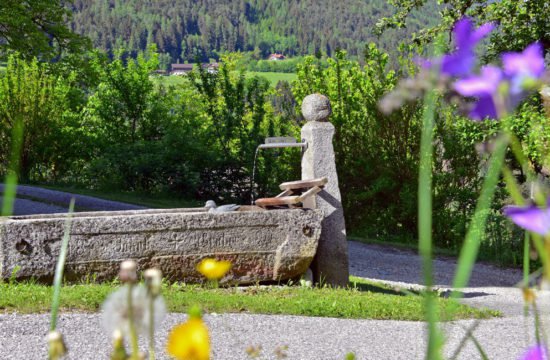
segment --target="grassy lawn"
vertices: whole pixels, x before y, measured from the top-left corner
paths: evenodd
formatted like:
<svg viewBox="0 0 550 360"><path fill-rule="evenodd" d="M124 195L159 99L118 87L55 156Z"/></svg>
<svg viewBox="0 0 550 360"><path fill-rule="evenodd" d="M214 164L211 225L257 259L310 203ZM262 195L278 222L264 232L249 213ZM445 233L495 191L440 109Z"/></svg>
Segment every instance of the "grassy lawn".
<svg viewBox="0 0 550 360"><path fill-rule="evenodd" d="M171 194L152 194L133 192L128 192L101 190L92 190L69 186L67 185L32 185L43 188L67 192L77 194L91 196L107 200L118 201L153 208L175 208L198 207L204 206L204 203L193 200L178 198Z"/></svg>
<svg viewBox="0 0 550 360"><path fill-rule="evenodd" d="M206 312L227 313L243 312L265 314L283 314L324 317L404 320L419 321L423 320L423 299L421 295L405 294L377 283L368 282L362 279L352 277L349 289L310 288L295 286L250 287L209 289L196 285L166 284L162 290L169 310L173 312L186 312L189 306L197 304ZM0 311L8 312L29 313L48 312L51 307L52 287L30 281L0 283ZM61 293L61 311L97 311L108 294L117 288L117 284L80 284L63 286ZM498 312L487 310L480 310L458 304L448 299L438 299L442 319L485 318L499 316ZM457 310L452 317L448 317L448 310L452 307Z"/></svg>

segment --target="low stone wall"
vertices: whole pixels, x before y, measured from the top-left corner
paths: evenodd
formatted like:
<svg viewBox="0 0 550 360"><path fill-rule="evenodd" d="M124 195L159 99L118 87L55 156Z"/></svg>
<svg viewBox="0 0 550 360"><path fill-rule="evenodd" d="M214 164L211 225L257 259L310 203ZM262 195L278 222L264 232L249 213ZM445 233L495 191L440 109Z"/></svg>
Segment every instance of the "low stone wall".
<svg viewBox="0 0 550 360"><path fill-rule="evenodd" d="M299 276L307 270L316 252L321 230L322 210L301 210L247 211L216 214L175 209L159 211L154 210L90 213L77 213L71 220L70 239L65 271L66 278L77 279L89 276L102 280L116 277L120 262L127 259L135 260L141 270L151 267L160 268L167 279L194 282L203 280L194 267L200 260L206 257L229 260L233 263L232 269L222 282L229 283L248 283L283 280ZM17 266L16 278L30 278L47 279L53 277L65 226L66 214L41 216L13 217L3 222L0 232L0 276L5 279L10 277Z"/></svg>

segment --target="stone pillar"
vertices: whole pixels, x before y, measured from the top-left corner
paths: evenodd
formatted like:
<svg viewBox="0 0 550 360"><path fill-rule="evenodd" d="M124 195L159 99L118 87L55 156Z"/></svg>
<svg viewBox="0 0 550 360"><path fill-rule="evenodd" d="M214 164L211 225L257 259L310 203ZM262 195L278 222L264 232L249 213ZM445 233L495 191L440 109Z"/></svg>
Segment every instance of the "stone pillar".
<svg viewBox="0 0 550 360"><path fill-rule="evenodd" d="M302 141L307 142L307 148L302 157L302 180L324 177L327 177L328 181L323 190L310 200L304 203L304 207L323 209L324 213L321 235L316 255L311 266L314 280L320 282L334 286L347 286L349 279L349 269L348 250L343 210L342 206L335 161L335 156L332 142L335 130L334 126L328 121L331 111L330 101L326 96L319 94L312 94L303 99L302 112L307 122L301 130Z"/></svg>

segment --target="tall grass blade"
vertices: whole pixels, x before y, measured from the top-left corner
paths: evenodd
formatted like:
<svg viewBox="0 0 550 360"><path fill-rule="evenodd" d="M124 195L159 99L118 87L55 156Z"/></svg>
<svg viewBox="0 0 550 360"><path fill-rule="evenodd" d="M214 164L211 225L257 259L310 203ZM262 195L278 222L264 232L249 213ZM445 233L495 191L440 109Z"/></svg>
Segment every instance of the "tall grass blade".
<svg viewBox="0 0 550 360"><path fill-rule="evenodd" d="M468 284L472 269L479 250L480 243L484 236L486 222L498 183L503 165L506 151L508 144L508 137L502 136L496 140L494 150L490 159L488 169L476 207L474 214L468 229L464 243L459 256L457 268L453 284L453 288L463 288ZM459 296L456 291L453 296Z"/></svg>
<svg viewBox="0 0 550 360"><path fill-rule="evenodd" d="M449 359L450 360L456 360L460 354L467 342L473 334L476 328L480 325L480 321L476 321L468 328L464 328L466 331L464 335L453 354Z"/></svg>
<svg viewBox="0 0 550 360"><path fill-rule="evenodd" d="M16 192L20 162L20 156L22 148L24 127L24 122L20 119L16 119L12 132L10 160L8 170L6 177L3 198L1 214L3 216L8 216L12 215L16 196Z"/></svg>
<svg viewBox="0 0 550 360"><path fill-rule="evenodd" d="M432 144L434 128L435 100L435 93L431 91L425 96L425 110L423 116L423 122L421 138L419 178L418 199L419 233L419 252L422 258L422 266L426 288L425 301L425 309L428 326L428 342L427 359L432 360L442 359L441 352L441 348L443 344L443 338L437 325L438 321L438 310L435 295L432 290L433 282L432 249L432 168L433 148Z"/></svg>
<svg viewBox="0 0 550 360"><path fill-rule="evenodd" d="M57 322L57 317L59 308L60 300L60 294L65 263L70 235L70 229L71 225L72 215L74 211L75 200L73 197L70 202L68 215L65 224L64 234L63 236L60 253L58 259L54 279L54 289L52 301L50 331L56 330Z"/></svg>
<svg viewBox="0 0 550 360"><path fill-rule="evenodd" d="M489 360L489 359L483 348L477 339L472 335L471 334L471 339L479 353L482 360Z"/></svg>

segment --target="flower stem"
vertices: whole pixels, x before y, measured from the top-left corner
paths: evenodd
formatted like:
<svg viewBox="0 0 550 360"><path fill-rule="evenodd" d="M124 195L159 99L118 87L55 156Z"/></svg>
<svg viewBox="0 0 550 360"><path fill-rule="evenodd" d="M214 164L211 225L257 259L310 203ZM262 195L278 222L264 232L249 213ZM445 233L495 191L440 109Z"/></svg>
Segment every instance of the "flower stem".
<svg viewBox="0 0 550 360"><path fill-rule="evenodd" d="M438 319L438 312L436 299L432 290L433 280L432 247L432 174L433 148L432 144L434 128L435 100L436 95L433 90L426 95L425 102L426 107L423 117L423 124L421 137L420 154L419 181L418 195L419 247L419 252L422 258L422 268L424 276L424 281L426 289L425 300L425 309L428 326L428 340L427 359L432 360L442 359L441 350L443 343L443 338L437 325Z"/></svg>
<svg viewBox="0 0 550 360"><path fill-rule="evenodd" d="M130 359L137 359L139 355L138 340L135 326L134 322L133 295L132 297L133 289L133 284L128 282L128 295L127 299L128 305L128 316L130 341L132 350L131 354Z"/></svg>
<svg viewBox="0 0 550 360"><path fill-rule="evenodd" d="M475 211L469 226L464 243L460 253L453 283L453 289L464 288L468 283L474 263L478 253L480 243L485 234L485 229L487 218L489 214L495 191L498 186L499 176L503 167L506 150L508 146L508 137L504 135L498 138L495 142L495 148L489 161L489 165ZM453 297L457 297L459 293L453 291Z"/></svg>
<svg viewBox="0 0 550 360"><path fill-rule="evenodd" d="M65 227L60 252L57 263L54 278L54 288L52 302L51 316L50 329L51 331L56 330L57 324L58 308L59 310L61 288L66 257L68 249L68 244L70 237L71 218L74 211L75 199L71 197L68 215L65 222Z"/></svg>
<svg viewBox="0 0 550 360"><path fill-rule="evenodd" d="M154 326L154 303L155 299L153 296L149 296L149 329L149 360L155 360L155 339L154 334L155 330Z"/></svg>

